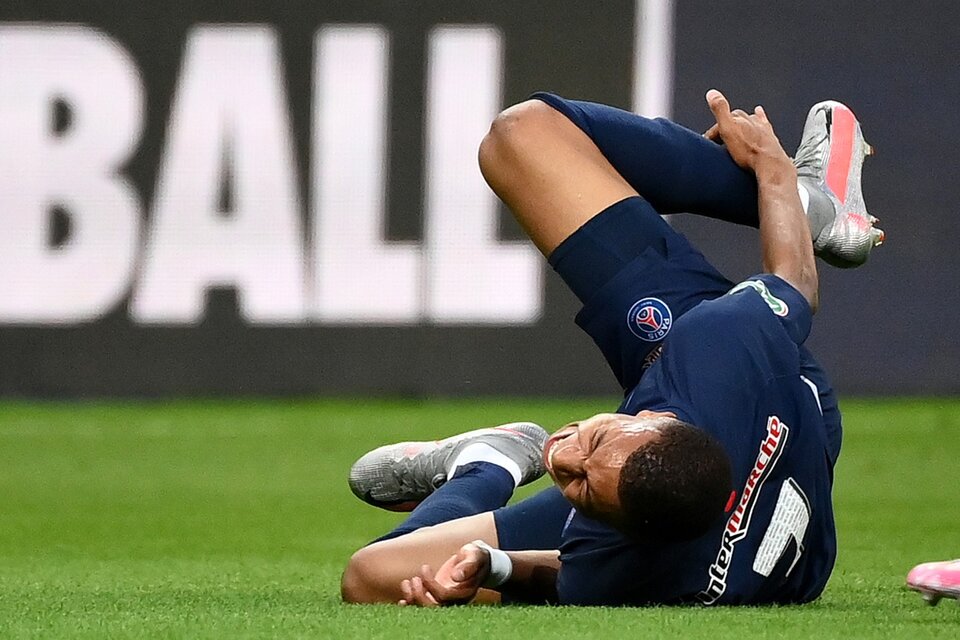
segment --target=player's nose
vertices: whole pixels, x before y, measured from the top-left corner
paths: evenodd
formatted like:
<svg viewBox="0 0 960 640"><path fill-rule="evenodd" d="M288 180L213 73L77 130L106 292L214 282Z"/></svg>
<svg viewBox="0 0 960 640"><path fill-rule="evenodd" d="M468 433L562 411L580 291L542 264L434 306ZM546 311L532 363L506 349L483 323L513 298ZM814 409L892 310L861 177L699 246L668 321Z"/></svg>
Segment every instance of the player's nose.
<svg viewBox="0 0 960 640"><path fill-rule="evenodd" d="M558 443L554 449L551 458L552 470L557 477L571 478L583 476L583 457L581 453L580 448L575 437L570 437Z"/></svg>

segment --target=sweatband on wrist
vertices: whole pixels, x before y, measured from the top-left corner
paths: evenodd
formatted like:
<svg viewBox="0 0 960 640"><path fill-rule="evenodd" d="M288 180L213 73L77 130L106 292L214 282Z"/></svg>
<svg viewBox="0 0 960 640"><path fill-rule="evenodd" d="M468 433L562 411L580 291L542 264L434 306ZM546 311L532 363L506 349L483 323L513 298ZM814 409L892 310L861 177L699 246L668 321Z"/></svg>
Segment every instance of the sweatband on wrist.
<svg viewBox="0 0 960 640"><path fill-rule="evenodd" d="M504 584L511 577L513 568L511 559L506 552L492 547L481 540L475 540L472 544L476 545L487 552L490 560L490 570L488 575L481 586L485 588L496 588Z"/></svg>

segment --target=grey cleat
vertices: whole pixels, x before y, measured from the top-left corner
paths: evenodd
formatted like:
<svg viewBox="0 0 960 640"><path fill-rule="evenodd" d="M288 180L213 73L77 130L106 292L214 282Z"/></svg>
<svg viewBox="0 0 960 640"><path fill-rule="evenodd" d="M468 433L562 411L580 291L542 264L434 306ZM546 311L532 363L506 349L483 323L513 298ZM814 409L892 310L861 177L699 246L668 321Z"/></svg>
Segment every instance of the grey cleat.
<svg viewBox="0 0 960 640"><path fill-rule="evenodd" d="M844 268L856 267L864 263L873 247L883 244L884 232L873 225L879 221L867 212L862 193L861 170L865 158L873 153L871 146L864 140L860 124L850 109L837 101L824 101L813 106L809 112L794 163L797 168L799 184L805 188L810 197L808 212L815 253L831 265Z"/></svg>
<svg viewBox="0 0 960 640"><path fill-rule="evenodd" d="M545 473L543 451L548 435L544 429L534 423L520 422L492 428L478 429L435 442L406 442L380 447L369 452L356 461L350 470L349 481L350 488L357 497L372 505L394 511L410 511L434 491L447 481L451 466L459 453L470 444L483 443L495 449L515 462L521 470L521 485L534 481Z"/></svg>

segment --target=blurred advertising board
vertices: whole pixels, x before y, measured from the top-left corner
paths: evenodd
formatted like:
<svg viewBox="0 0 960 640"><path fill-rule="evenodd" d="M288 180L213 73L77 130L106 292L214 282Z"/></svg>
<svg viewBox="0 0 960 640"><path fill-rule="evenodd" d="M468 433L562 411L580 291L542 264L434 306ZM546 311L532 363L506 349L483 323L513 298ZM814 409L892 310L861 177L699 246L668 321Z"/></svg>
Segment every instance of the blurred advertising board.
<svg viewBox="0 0 960 640"><path fill-rule="evenodd" d="M775 1L718 13L711 4L650 0L587 3L570 1L268 2L262 0L69 3L13 0L0 10L0 395L64 397L327 393L409 395L491 393L568 394L610 393L616 388L594 346L571 322L578 306L483 183L475 162L477 145L497 111L541 89L613 104L649 115L675 115L692 127L709 125L699 97L712 82L790 115L786 130L796 139L810 93L840 86L864 87L863 76L823 66L836 50L815 51L803 65L795 59L801 34L783 28L816 12ZM842 327L813 337L847 388L866 391L959 389L953 379L890 353L872 374L861 342L883 340L884 322L872 322L890 301L855 293L832 308L852 313L857 332L844 317L828 321ZM700 228L680 219L677 224L735 277L755 272L754 237L739 230ZM879 12L859 17L865 31L886 29L893 16ZM871 93L865 113L880 121L886 108ZM857 292L870 288L870 276L853 275ZM891 250L879 274L889 273L898 256ZM960 359L954 340L947 356Z"/></svg>

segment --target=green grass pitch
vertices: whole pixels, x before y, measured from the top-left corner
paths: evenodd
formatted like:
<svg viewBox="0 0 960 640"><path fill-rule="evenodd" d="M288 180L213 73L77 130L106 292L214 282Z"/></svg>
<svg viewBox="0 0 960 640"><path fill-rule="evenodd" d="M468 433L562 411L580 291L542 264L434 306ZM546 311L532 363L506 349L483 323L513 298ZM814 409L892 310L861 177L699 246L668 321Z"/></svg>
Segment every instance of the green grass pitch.
<svg viewBox="0 0 960 640"><path fill-rule="evenodd" d="M395 439L431 439L464 429L527 418L551 428L615 405L607 400L410 402L352 401L189 402L146 404L0 404L0 638L33 637L143 638L219 637L404 638L803 638L960 638L960 606L951 600L930 608L903 586L904 573L917 562L960 555L960 505L956 474L960 457L960 400L846 401L846 437L835 489L841 553L831 584L818 603L802 607L726 609L581 609L557 607L485 607L427 610L342 605L338 598L339 572L352 550L390 527L399 516L371 509L353 498L344 481L351 460L373 446Z"/></svg>

